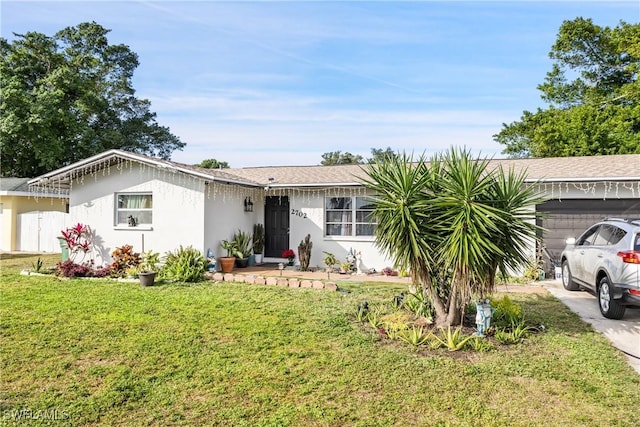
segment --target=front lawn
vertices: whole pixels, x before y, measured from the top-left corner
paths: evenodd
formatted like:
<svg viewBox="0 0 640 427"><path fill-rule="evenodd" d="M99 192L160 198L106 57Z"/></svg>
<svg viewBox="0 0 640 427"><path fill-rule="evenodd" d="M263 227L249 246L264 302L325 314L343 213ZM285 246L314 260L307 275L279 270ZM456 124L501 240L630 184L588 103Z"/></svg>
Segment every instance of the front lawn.
<svg viewBox="0 0 640 427"><path fill-rule="evenodd" d="M69 280L17 274L27 261L1 260L0 367L2 397L0 411L3 423L22 423L55 414L64 425L224 425L245 426L372 425L426 426L441 425L529 426L534 425L637 425L637 404L640 400L640 378L607 342L551 296L515 294L511 298L523 305L528 321L545 324L546 332L533 335L521 345L502 347L487 353L426 352L381 337L354 321L355 306L365 299L391 298L400 288L385 284L352 284L349 294L309 289L295 289L231 283L170 284L148 288L104 279Z"/></svg>

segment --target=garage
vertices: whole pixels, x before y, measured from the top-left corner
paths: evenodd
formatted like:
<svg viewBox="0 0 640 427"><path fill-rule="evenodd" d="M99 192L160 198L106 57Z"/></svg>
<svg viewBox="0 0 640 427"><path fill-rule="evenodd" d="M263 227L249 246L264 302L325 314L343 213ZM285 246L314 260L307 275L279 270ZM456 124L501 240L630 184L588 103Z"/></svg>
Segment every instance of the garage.
<svg viewBox="0 0 640 427"><path fill-rule="evenodd" d="M591 225L607 217L628 218L640 218L640 199L614 199L608 200L586 199L550 200L538 206L537 210L544 213L544 217L538 222L545 230L542 237L543 244L554 258L558 258L564 248L566 239L570 237L577 237Z"/></svg>

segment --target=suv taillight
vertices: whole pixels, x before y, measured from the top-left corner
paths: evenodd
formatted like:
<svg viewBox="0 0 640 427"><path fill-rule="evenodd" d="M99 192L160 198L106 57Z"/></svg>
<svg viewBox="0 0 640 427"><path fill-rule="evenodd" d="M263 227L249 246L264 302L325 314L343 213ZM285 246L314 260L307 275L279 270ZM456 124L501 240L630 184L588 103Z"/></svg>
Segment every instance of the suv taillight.
<svg viewBox="0 0 640 427"><path fill-rule="evenodd" d="M640 264L640 251L621 251L616 254L621 257L623 262L626 263L636 264Z"/></svg>

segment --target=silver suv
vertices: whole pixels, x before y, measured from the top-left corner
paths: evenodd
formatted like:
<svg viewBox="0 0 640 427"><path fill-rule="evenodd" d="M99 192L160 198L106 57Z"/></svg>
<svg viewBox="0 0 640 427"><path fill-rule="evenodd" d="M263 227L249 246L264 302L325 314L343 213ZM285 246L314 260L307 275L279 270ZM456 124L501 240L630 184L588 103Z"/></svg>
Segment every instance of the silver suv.
<svg viewBox="0 0 640 427"><path fill-rule="evenodd" d="M568 290L578 290L583 288L597 295L601 312L604 317L612 319L621 319L627 306L640 307L640 220L628 220L616 218L609 218L592 226L577 239L567 239L567 245L561 256L563 287Z"/></svg>

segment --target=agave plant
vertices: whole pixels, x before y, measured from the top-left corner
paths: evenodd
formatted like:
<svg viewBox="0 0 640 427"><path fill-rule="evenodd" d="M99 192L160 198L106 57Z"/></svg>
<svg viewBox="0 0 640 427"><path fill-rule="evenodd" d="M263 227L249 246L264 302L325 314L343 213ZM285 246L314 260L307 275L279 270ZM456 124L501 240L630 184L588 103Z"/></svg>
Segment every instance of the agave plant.
<svg viewBox="0 0 640 427"><path fill-rule="evenodd" d="M441 331L440 335L434 335L436 341L438 341L441 345L445 347L450 351L457 351L462 349L466 344L466 343L476 337L472 335L470 336L465 336L462 332L461 327L453 329L449 326L445 331L444 327Z"/></svg>
<svg viewBox="0 0 640 427"><path fill-rule="evenodd" d="M400 332L398 336L401 340L414 346L419 346L427 344L431 340L433 336L430 332L425 332L424 327L414 325L411 329L407 329Z"/></svg>

